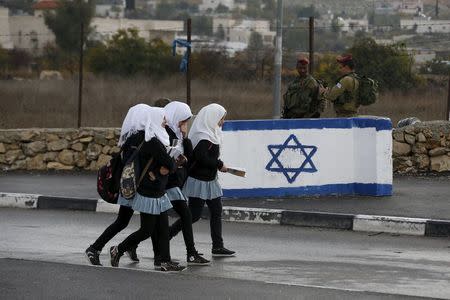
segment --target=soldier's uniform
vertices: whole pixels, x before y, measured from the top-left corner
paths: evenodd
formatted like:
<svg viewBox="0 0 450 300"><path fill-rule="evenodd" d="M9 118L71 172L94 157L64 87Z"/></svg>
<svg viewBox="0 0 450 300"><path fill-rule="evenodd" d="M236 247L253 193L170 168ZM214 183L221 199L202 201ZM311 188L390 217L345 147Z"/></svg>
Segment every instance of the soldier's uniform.
<svg viewBox="0 0 450 300"><path fill-rule="evenodd" d="M351 72L343 76L337 81L336 85L327 91L324 95L326 99L333 103L333 106L336 113L337 117L354 117L358 115L359 104L357 90L358 92L359 83L355 73ZM352 60L351 55L338 58L338 63L344 63L348 60Z"/></svg>
<svg viewBox="0 0 450 300"><path fill-rule="evenodd" d="M311 75L307 74L308 75L296 77L298 78L289 84L286 92L283 96L284 102L282 118L286 119L297 118L318 118L323 110L324 108L324 100L322 100L319 94L319 83ZM306 65L310 62L306 59L302 59L298 62L303 65Z"/></svg>

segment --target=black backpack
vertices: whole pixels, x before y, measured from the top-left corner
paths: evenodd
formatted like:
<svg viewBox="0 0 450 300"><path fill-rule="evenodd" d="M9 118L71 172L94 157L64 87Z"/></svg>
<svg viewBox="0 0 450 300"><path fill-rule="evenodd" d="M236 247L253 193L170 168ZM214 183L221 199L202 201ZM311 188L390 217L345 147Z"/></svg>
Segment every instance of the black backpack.
<svg viewBox="0 0 450 300"><path fill-rule="evenodd" d="M99 169L97 175L97 191L102 199L109 203L116 204L118 199L120 186L120 180L123 168L123 164L121 156L121 152L113 155L110 161L104 166Z"/></svg>

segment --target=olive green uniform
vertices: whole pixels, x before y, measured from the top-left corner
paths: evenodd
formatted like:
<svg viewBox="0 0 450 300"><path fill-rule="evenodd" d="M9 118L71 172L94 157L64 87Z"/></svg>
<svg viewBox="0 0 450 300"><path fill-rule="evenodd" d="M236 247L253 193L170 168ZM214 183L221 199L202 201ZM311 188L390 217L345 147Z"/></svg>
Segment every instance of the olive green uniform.
<svg viewBox="0 0 450 300"><path fill-rule="evenodd" d="M295 118L308 118L319 117L324 108L324 100L321 99L319 95L319 83L310 75L299 77L288 85L288 88L286 92L283 96L284 102L282 118L286 119Z"/></svg>
<svg viewBox="0 0 450 300"><path fill-rule="evenodd" d="M359 82L355 77L354 73L350 73L340 78L335 86L328 90L324 95L325 98L333 103L334 109L336 113L337 117L354 117L358 115L358 110L360 105L358 100L357 93Z"/></svg>

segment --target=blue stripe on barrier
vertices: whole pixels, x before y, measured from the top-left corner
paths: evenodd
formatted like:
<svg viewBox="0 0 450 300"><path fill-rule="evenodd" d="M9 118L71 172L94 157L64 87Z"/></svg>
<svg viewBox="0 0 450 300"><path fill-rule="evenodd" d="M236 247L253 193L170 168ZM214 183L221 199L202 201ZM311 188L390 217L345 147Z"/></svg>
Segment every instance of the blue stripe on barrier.
<svg viewBox="0 0 450 300"><path fill-rule="evenodd" d="M231 121L226 121L223 127L223 131L257 130L276 130L305 129L317 129L334 128L338 129L361 128L374 128L378 131L387 130L392 130L392 125L391 120L387 118L338 118L334 119L293 119L271 120L253 120Z"/></svg>
<svg viewBox="0 0 450 300"><path fill-rule="evenodd" d="M235 198L258 197L274 197L320 195L357 195L380 196L392 196L392 184L378 184L350 183L348 184L333 184L317 186L295 187L267 188L239 189L223 189L224 197Z"/></svg>

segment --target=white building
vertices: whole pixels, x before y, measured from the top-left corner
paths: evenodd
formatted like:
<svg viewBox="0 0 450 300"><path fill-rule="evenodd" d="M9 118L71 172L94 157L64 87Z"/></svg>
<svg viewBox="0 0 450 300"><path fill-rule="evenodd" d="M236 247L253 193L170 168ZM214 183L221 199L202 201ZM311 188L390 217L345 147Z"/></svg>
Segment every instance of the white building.
<svg viewBox="0 0 450 300"><path fill-rule="evenodd" d="M10 35L9 16L9 10L8 8L0 7L0 47L6 49L12 49L13 47L13 43Z"/></svg>
<svg viewBox="0 0 450 300"><path fill-rule="evenodd" d="M391 14L396 13L413 15L419 13L423 12L423 0L380 0L375 3L375 13L380 14Z"/></svg>
<svg viewBox="0 0 450 300"><path fill-rule="evenodd" d="M95 16L100 17L123 18L124 16L125 7L121 5L96 5L95 8Z"/></svg>
<svg viewBox="0 0 450 300"><path fill-rule="evenodd" d="M113 35L120 29L136 28L138 30L139 36L147 40L158 38L161 38L165 43L171 44L176 35L184 30L184 25L183 21L159 20L147 20L125 19L97 18L93 18L91 25L95 30L93 38L96 40L103 41L109 38Z"/></svg>
<svg viewBox="0 0 450 300"><path fill-rule="evenodd" d="M407 30L415 30L418 34L431 33L450 33L450 20L443 20L421 19L404 19L400 21L400 28Z"/></svg>
<svg viewBox="0 0 450 300"><path fill-rule="evenodd" d="M270 30L270 21L266 20L239 20L223 18L214 18L213 21L213 33L216 34L220 26L224 29L225 36L224 40L228 42L235 42L247 44L249 43L250 36L252 32L258 32L262 37L264 45L268 45L269 46L273 45L273 41L276 34L276 32Z"/></svg>
<svg viewBox="0 0 450 300"><path fill-rule="evenodd" d="M228 7L229 10L233 10L235 7L235 1L233 0L202 0L202 4L199 5L199 11L204 12L208 10L210 10L214 11L220 4L224 6Z"/></svg>
<svg viewBox="0 0 450 300"><path fill-rule="evenodd" d="M346 33L350 35L354 35L356 32L361 31L368 32L369 28L369 23L367 17L366 17L362 19L344 19L340 17L337 18L337 23L339 27L341 32Z"/></svg>

